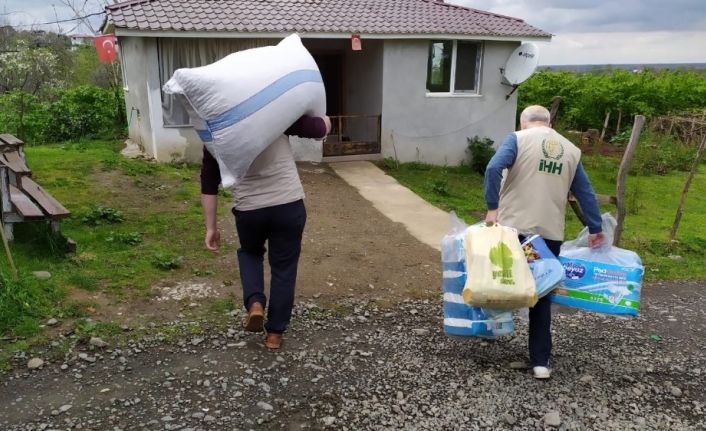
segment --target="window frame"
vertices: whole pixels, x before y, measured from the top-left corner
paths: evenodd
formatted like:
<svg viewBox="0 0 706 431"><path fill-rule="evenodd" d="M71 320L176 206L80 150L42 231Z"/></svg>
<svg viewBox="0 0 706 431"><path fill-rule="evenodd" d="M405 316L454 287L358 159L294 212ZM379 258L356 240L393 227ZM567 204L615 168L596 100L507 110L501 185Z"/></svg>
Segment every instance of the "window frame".
<svg viewBox="0 0 706 431"><path fill-rule="evenodd" d="M170 78L163 76L162 57L164 56L162 42L161 38L157 38L157 44L156 42L157 51L158 73L159 78L160 98L159 105L161 114L161 127L165 129L193 128L193 125L189 122L182 124L166 124L164 116L164 99L165 95L163 87Z"/></svg>
<svg viewBox="0 0 706 431"><path fill-rule="evenodd" d="M119 38L117 41L117 50L121 72L122 83L123 91L125 92L129 92L129 88L127 72L125 55L123 53L123 49L122 42Z"/></svg>
<svg viewBox="0 0 706 431"><path fill-rule="evenodd" d="M434 43L449 41L452 42L449 91L445 92L431 91L427 88L425 90L427 97L478 97L482 96L480 89L482 81L481 81L484 52L484 42L471 40L443 39L444 40L429 40L429 46ZM474 43L477 45L476 62L475 90L455 90L456 80L456 72L458 45L459 42ZM431 56L430 48L427 51L427 81L425 87L429 81L430 65Z"/></svg>

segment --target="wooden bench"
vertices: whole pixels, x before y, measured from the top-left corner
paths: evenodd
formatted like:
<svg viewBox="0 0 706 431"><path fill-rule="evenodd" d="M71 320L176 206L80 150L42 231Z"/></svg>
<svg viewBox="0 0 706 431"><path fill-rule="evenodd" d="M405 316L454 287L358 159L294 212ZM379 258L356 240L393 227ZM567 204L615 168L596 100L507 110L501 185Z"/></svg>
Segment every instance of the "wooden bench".
<svg viewBox="0 0 706 431"><path fill-rule="evenodd" d="M6 236L10 241L13 237L13 223L45 220L50 222L53 230L58 232L60 219L70 216L70 212L31 178L33 174L27 165L23 148L24 143L12 135L6 134L0 134L0 195L2 211L2 218Z"/></svg>

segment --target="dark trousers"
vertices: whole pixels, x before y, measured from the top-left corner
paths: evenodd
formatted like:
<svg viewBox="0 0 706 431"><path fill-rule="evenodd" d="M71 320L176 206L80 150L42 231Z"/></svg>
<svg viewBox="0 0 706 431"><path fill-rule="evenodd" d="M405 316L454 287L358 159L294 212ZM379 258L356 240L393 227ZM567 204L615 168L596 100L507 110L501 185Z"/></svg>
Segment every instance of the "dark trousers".
<svg viewBox="0 0 706 431"><path fill-rule="evenodd" d="M529 309L529 343L530 362L531 366L548 366L552 348L551 325L551 304L547 295L539 300L535 306ZM549 249L555 256L559 255L560 249L562 242L544 239Z"/></svg>
<svg viewBox="0 0 706 431"><path fill-rule="evenodd" d="M281 333L286 330L290 320L293 306L298 263L301 249L302 236L307 216L303 201L299 200L291 203L247 211L233 210L240 244L237 254L240 267L240 274L243 291L243 300L247 310L253 302L259 302L266 308L267 300L264 291L264 269L263 264L266 241L269 249L268 258L271 270L270 299L265 328L268 332Z"/></svg>

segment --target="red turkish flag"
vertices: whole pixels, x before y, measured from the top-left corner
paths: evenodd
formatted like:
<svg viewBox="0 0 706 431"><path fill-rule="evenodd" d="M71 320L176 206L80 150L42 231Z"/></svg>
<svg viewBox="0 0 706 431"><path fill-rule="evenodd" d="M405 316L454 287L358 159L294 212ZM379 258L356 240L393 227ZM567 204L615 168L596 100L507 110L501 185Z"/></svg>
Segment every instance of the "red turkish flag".
<svg viewBox="0 0 706 431"><path fill-rule="evenodd" d="M96 48L99 60L102 63L113 63L116 59L116 46L117 38L112 34L103 35L94 37L94 41Z"/></svg>

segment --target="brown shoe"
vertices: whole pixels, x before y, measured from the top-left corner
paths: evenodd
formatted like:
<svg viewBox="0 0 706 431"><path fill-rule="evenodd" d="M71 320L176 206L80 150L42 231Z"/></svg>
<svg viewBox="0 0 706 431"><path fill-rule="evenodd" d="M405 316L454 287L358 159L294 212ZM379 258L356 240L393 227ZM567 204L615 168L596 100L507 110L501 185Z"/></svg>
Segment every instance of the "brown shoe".
<svg viewBox="0 0 706 431"><path fill-rule="evenodd" d="M272 350L278 349L281 347L283 335L279 333L268 333L265 338L264 345L269 349L274 349Z"/></svg>
<svg viewBox="0 0 706 431"><path fill-rule="evenodd" d="M255 302L251 304L248 314L243 323L243 326L246 331L255 332L262 332L264 329L263 325L264 319L264 310L262 304Z"/></svg>

